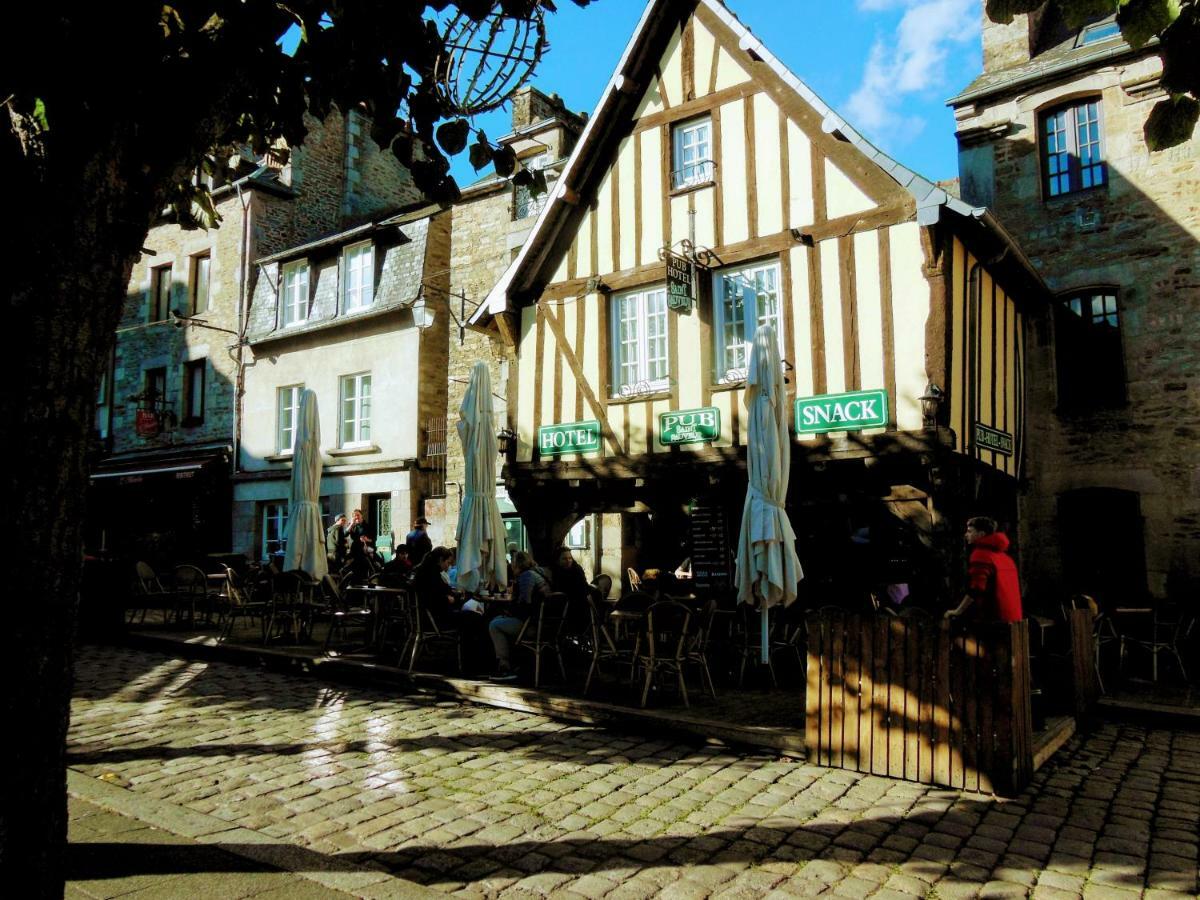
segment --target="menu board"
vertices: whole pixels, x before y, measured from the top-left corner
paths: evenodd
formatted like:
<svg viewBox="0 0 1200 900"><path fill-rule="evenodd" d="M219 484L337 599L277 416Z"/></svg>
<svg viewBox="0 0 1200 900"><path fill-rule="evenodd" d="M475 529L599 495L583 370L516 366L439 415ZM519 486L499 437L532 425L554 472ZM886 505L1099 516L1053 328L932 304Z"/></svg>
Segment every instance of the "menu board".
<svg viewBox="0 0 1200 900"><path fill-rule="evenodd" d="M692 573L695 587L698 591L730 591L733 584L733 562L730 550L727 522L723 506L698 503L693 506L691 518Z"/></svg>

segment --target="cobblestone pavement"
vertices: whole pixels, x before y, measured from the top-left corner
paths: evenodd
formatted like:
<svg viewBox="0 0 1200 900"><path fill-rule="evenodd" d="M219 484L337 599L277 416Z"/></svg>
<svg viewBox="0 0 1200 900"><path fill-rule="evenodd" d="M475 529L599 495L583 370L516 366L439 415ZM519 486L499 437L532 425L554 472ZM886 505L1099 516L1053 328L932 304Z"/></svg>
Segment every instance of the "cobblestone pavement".
<svg viewBox="0 0 1200 900"><path fill-rule="evenodd" d="M1107 725L1063 748L1020 799L1005 801L761 756L555 722L535 715L355 688L226 664L178 660L130 650L86 648L79 655L68 763L80 772L327 856L443 891L487 897L740 897L833 895L874 898L999 896L1068 897L1196 896L1200 813L1200 734Z"/></svg>

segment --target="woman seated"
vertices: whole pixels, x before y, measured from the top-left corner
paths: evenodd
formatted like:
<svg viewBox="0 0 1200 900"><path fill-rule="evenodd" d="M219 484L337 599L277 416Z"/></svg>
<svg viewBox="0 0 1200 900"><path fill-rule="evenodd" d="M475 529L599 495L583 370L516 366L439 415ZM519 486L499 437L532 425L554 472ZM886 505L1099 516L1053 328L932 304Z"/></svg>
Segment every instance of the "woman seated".
<svg viewBox="0 0 1200 900"><path fill-rule="evenodd" d="M525 551L517 551L512 560L516 578L513 594L513 599L505 613L493 619L489 625L489 632L497 658L497 673L490 679L499 682L514 682L517 677L511 665L511 649L533 609L536 601L550 590L546 572L537 566L531 554Z"/></svg>
<svg viewBox="0 0 1200 900"><path fill-rule="evenodd" d="M455 594L449 583L445 580L444 575L450 567L451 557L450 551L443 547L434 547L423 559L413 572L413 587L422 606L430 611L439 626L452 624L451 616L455 609Z"/></svg>
<svg viewBox="0 0 1200 900"><path fill-rule="evenodd" d="M570 604L574 605L586 603L591 587L582 568L574 559L570 548L562 547L558 552L555 565L550 573L553 590L565 594Z"/></svg>

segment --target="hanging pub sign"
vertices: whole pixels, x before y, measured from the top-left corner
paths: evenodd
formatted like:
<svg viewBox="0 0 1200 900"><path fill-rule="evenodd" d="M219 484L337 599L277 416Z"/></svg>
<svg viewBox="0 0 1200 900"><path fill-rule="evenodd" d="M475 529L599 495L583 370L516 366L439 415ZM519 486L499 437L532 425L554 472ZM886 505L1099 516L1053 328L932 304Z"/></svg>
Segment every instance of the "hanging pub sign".
<svg viewBox="0 0 1200 900"><path fill-rule="evenodd" d="M543 426L538 429L538 450L542 456L599 451L601 447L601 427L596 419L572 423L565 423Z"/></svg>
<svg viewBox="0 0 1200 900"><path fill-rule="evenodd" d="M669 446L679 444L703 443L716 441L720 435L720 413L717 407L707 407L698 409L673 411L661 413L659 417L659 440L661 444Z"/></svg>
<svg viewBox="0 0 1200 900"><path fill-rule="evenodd" d="M795 425L797 434L809 434L836 431L849 431L888 426L888 400L886 390L868 390L803 398L795 400Z"/></svg>
<svg viewBox="0 0 1200 900"><path fill-rule="evenodd" d="M148 408L137 408L135 415L135 431L138 436L147 437L153 437L159 434L160 428L160 419L156 410Z"/></svg>
<svg viewBox="0 0 1200 900"><path fill-rule="evenodd" d="M1012 456L1014 444L1012 434L977 423L974 427L974 440L977 448L992 451L1007 456Z"/></svg>
<svg viewBox="0 0 1200 900"><path fill-rule="evenodd" d="M695 281L693 264L689 259L673 253L667 252L665 256L667 279L667 305L670 310L689 311L695 300Z"/></svg>

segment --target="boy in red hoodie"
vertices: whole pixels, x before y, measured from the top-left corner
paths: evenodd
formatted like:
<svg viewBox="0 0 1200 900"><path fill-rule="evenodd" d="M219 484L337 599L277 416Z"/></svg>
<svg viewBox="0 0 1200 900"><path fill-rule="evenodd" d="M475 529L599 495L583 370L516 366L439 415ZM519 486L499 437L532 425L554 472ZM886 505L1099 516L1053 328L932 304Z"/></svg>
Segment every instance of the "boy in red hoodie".
<svg viewBox="0 0 1200 900"><path fill-rule="evenodd" d="M977 604L976 618L980 621L1009 623L1019 621L1023 616L1018 574L1014 561L1006 552L1010 543L1006 535L998 531L996 521L986 517L976 517L969 520L966 529L966 539L971 549L968 567L968 594L956 609L947 611L946 618L960 616L973 604Z"/></svg>

